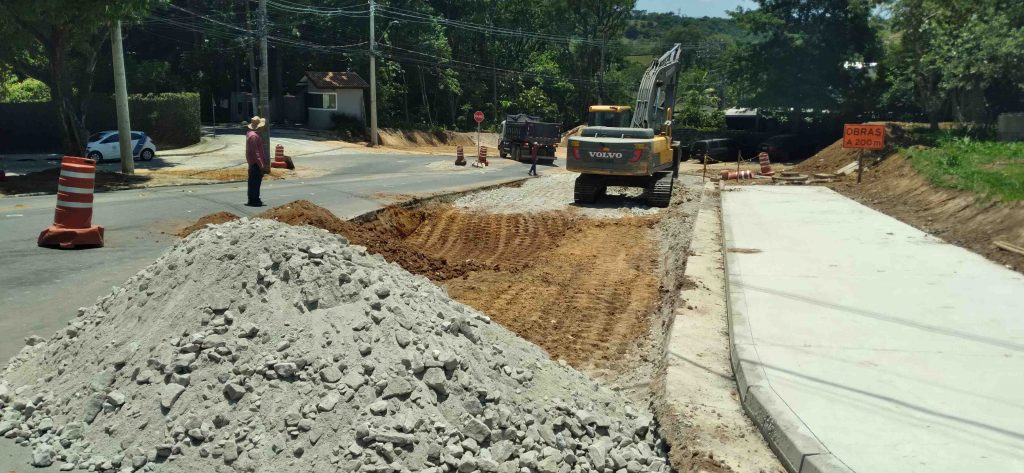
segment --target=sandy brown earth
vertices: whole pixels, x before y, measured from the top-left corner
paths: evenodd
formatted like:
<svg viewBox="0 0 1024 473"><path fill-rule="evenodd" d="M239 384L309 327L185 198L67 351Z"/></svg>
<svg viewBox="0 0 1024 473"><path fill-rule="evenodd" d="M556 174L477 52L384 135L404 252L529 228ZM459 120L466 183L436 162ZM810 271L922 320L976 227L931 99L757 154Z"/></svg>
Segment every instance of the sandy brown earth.
<svg viewBox="0 0 1024 473"><path fill-rule="evenodd" d="M96 172L95 183L95 190L100 192L118 190L201 183L243 181L247 180L247 169L242 167L206 170L188 169L137 169L135 175L129 175L101 170ZM0 182L0 195L15 195L29 193L56 193L59 179L60 167L16 176L9 176ZM306 169L299 172L273 168L271 174L265 176L263 180L276 180L314 177L322 173L320 170Z"/></svg>
<svg viewBox="0 0 1024 473"><path fill-rule="evenodd" d="M606 363L616 361L648 333L649 316L658 300L659 282L655 277L655 253L650 234L654 220L649 218L632 218L612 221L587 220L580 223L569 236L548 248L526 249L543 259L543 264L530 265L520 272L482 271L467 277L443 282L453 297L488 314L513 331L541 346L554 358L562 358L579 369L603 368Z"/></svg>
<svg viewBox="0 0 1024 473"><path fill-rule="evenodd" d="M56 193L60 174L60 167L16 176L7 176L0 184L0 195L14 195L28 193ZM100 170L95 173L95 191L116 190L151 185L152 177L142 175L128 175Z"/></svg>
<svg viewBox="0 0 1024 473"><path fill-rule="evenodd" d="M587 219L571 212L549 212L530 214L493 214L461 211L445 204L410 210L398 207L387 208L367 223L353 223L339 218L308 201L297 201L267 211L257 216L296 225L310 225L340 234L414 273L422 274L448 289L453 297L484 312L510 329L546 349L554 359L564 359L578 368L597 367L619 358L647 334L648 317L658 300L659 291L651 229L657 220L651 217L604 220ZM177 233L183 237L209 223L218 223L237 218L225 212L207 216Z"/></svg>

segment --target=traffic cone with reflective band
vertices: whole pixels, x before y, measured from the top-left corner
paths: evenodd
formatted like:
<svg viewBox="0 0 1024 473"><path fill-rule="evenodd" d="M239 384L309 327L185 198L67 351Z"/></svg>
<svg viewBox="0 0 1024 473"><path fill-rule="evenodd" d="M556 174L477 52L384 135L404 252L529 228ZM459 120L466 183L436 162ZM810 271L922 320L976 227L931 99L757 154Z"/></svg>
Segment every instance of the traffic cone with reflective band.
<svg viewBox="0 0 1024 473"><path fill-rule="evenodd" d="M284 168L288 167L284 154L284 148L282 144L277 144L275 150L275 159L271 164L272 168Z"/></svg>
<svg viewBox="0 0 1024 473"><path fill-rule="evenodd" d="M70 248L92 246L98 247L103 245L104 230L102 226L95 226L91 223L95 177L95 161L84 158L65 156L62 161L59 180L54 222L50 227L42 231L38 239L38 246L51 247Z"/></svg>
<svg viewBox="0 0 1024 473"><path fill-rule="evenodd" d="M751 179L754 177L753 172L748 170L736 171L732 171L722 170L719 177L723 180Z"/></svg>
<svg viewBox="0 0 1024 473"><path fill-rule="evenodd" d="M454 164L457 166L466 166L466 161L464 157L464 151L462 146L457 146L456 153L457 156Z"/></svg>
<svg viewBox="0 0 1024 473"><path fill-rule="evenodd" d="M761 167L760 174L766 176L772 176L774 173L771 168L769 154L765 152L761 152L758 156L760 167Z"/></svg>
<svg viewBox="0 0 1024 473"><path fill-rule="evenodd" d="M480 167L489 166L487 159L487 146L479 146L478 161L473 166Z"/></svg>

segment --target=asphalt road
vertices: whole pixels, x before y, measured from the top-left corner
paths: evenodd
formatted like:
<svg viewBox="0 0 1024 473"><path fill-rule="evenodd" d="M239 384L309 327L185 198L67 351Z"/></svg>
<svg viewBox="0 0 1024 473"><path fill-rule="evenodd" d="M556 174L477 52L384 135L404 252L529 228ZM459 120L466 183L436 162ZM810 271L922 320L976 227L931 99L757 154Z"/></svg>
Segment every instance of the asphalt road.
<svg viewBox="0 0 1024 473"><path fill-rule="evenodd" d="M171 187L96 193L93 222L106 228L105 247L96 249L63 251L36 247L38 234L52 223L55 195L0 198L0 359L6 360L21 349L25 337L32 334L47 337L75 316L77 308L88 306L152 261L178 238L172 235L179 228L210 212L227 211L240 215L250 215L266 210L245 207L245 183ZM346 219L388 204L387 194L422 194L456 190L506 182L526 177L526 166L508 161L499 162L486 169L468 167L457 170L440 162L451 160L435 156L339 153L318 156L318 162L337 159L328 175L314 179L263 182L262 198L269 207L300 199L309 200Z"/></svg>

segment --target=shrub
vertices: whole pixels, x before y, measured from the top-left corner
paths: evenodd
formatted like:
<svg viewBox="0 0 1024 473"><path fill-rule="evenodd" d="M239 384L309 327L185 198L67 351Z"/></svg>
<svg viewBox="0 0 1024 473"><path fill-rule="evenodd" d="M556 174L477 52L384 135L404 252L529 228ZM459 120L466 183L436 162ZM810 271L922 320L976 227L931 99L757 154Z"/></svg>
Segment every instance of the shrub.
<svg viewBox="0 0 1024 473"><path fill-rule="evenodd" d="M184 93L137 94L129 96L129 111L132 130L142 131L151 137L160 149L176 148L190 145L200 141L201 130L199 93ZM115 100L112 96L94 96L89 103L87 125L91 131L97 131L117 128Z"/></svg>
<svg viewBox="0 0 1024 473"><path fill-rule="evenodd" d="M345 114L333 113L331 116L331 120L334 125L335 131L340 139L348 141L365 140L369 137L364 123L359 119L350 115Z"/></svg>

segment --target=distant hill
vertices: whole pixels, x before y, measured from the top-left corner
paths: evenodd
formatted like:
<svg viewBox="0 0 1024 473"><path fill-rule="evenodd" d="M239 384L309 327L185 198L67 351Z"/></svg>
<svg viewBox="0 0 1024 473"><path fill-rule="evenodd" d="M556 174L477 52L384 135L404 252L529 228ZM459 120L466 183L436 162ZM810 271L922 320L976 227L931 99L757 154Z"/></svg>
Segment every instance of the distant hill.
<svg viewBox="0 0 1024 473"><path fill-rule="evenodd" d="M627 56L639 58L659 55L673 43L696 43L709 40L717 40L730 44L743 37L746 33L741 30L732 18L703 17L699 18L680 16L673 13L663 13L635 10L624 33L624 37L621 42L624 50L628 51Z"/></svg>

